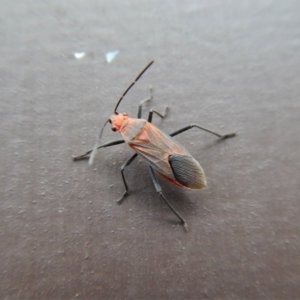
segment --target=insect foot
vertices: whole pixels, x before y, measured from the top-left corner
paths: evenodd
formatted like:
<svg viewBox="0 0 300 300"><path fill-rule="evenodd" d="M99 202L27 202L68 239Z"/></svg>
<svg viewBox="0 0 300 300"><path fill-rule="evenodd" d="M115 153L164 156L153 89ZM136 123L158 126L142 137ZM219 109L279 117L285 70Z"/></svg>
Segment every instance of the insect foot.
<svg viewBox="0 0 300 300"><path fill-rule="evenodd" d="M125 198L125 197L129 195L128 191L125 191L121 198L120 197L117 201L118 204L121 204Z"/></svg>
<svg viewBox="0 0 300 300"><path fill-rule="evenodd" d="M237 136L237 133L235 132L227 134L226 134L221 137L222 140L233 137Z"/></svg>

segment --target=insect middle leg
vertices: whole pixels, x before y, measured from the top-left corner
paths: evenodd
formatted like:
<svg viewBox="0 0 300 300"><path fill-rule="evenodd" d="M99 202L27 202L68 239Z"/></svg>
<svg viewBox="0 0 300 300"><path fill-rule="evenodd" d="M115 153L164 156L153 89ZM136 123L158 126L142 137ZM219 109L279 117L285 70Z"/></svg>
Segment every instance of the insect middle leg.
<svg viewBox="0 0 300 300"><path fill-rule="evenodd" d="M162 193L162 189L158 181L155 173L152 167L149 164L149 168L152 180L156 190L159 194L160 196L163 200L177 217L181 220L183 226L186 231L188 230L188 226L186 222L180 215L173 207Z"/></svg>
<svg viewBox="0 0 300 300"><path fill-rule="evenodd" d="M117 201L120 205L121 203L128 194L128 189L129 191L128 187L125 177L124 172L125 168L130 165L132 161L136 158L138 154L136 153L130 157L121 167L121 173L123 181L125 187L125 191L120 199L117 200Z"/></svg>
<svg viewBox="0 0 300 300"><path fill-rule="evenodd" d="M225 139L233 137L237 135L237 133L236 132L225 134L223 135L219 133L201 126L196 124L191 124L174 132L170 134L169 135L173 137L194 127L205 131L215 135L219 137L221 139Z"/></svg>

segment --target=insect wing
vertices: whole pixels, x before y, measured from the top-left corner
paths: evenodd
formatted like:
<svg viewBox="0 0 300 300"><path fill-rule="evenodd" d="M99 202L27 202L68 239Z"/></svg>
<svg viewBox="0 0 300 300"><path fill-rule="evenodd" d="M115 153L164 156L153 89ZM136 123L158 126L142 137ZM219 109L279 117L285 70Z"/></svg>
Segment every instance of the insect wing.
<svg viewBox="0 0 300 300"><path fill-rule="evenodd" d="M139 154L149 162L152 167L158 171L171 179L175 179L172 170L169 165L168 158L171 153L178 153L185 154L186 150L182 147L177 144L168 136L162 132L152 124L147 122L144 127L140 132L134 139L129 142L129 146L135 150Z"/></svg>
<svg viewBox="0 0 300 300"><path fill-rule="evenodd" d="M206 181L203 169L197 161L193 157L189 155L175 154L170 154L168 160L169 158L169 163L172 169L174 176L179 183L189 188L198 189L203 189L206 185Z"/></svg>
<svg viewBox="0 0 300 300"><path fill-rule="evenodd" d="M199 164L188 152L185 148L150 123L147 122L144 127L136 137L129 142L129 146L148 161L151 166L166 179L173 183L191 188L203 188L205 185L205 178L203 170Z"/></svg>

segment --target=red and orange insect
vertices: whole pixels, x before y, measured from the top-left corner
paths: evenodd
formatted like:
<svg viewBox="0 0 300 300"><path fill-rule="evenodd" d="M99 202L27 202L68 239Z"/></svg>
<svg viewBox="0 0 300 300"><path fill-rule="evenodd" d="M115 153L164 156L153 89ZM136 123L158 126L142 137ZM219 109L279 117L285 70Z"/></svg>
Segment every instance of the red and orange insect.
<svg viewBox="0 0 300 300"><path fill-rule="evenodd" d="M97 149L108 147L123 143L127 143L136 153L129 158L121 167L121 173L125 188L125 192L118 201L120 203L128 194L128 186L124 174L125 168L139 155L146 160L149 166L150 173L156 190L164 201L180 220L187 230L187 223L172 206L162 193L161 187L157 179L155 172L168 181L178 186L194 189L203 189L206 185L206 179L202 167L185 148L172 138L174 136L195 127L213 134L224 140L237 134L233 133L223 135L196 124L192 124L178 130L168 135L163 132L151 123L153 114L154 113L161 117L166 116L154 110L150 110L147 120L141 118L143 101L139 106L137 118L130 118L127 113L121 113L117 112L118 107L124 97L131 88L139 79L143 74L153 63L152 60L128 87L118 101L114 110L114 114L105 123L102 129L98 140L93 150L91 150L82 155L73 158L73 160L79 160L90 156L90 162L91 164ZM111 129L120 133L123 139L99 145L103 130L108 122L111 124Z"/></svg>

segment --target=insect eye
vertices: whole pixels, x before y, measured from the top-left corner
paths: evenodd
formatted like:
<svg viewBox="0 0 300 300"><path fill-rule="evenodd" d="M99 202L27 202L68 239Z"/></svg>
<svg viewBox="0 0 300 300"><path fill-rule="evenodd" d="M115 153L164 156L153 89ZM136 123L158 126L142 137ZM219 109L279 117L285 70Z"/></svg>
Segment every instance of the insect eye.
<svg viewBox="0 0 300 300"><path fill-rule="evenodd" d="M112 127L112 131L114 131L114 132L118 130L114 127Z"/></svg>
<svg viewBox="0 0 300 300"><path fill-rule="evenodd" d="M110 118L108 121L111 125L112 122Z"/></svg>

